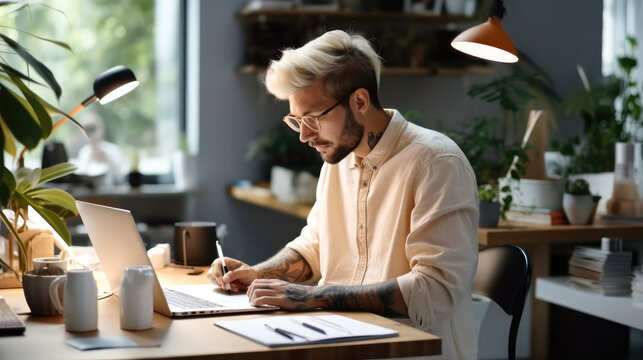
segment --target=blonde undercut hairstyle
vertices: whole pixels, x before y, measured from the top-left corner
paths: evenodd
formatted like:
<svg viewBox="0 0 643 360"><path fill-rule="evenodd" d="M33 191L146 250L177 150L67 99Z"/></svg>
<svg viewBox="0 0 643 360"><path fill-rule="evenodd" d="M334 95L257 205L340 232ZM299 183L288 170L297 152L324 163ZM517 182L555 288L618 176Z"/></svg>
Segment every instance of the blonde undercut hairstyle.
<svg viewBox="0 0 643 360"><path fill-rule="evenodd" d="M378 109L382 109L378 97L378 89L381 66L381 60L367 40L359 35L352 35L340 30L332 30L296 49L290 48L283 50L281 58L270 62L264 81L268 91L279 99L286 100L290 95L303 89L319 79L323 82L326 96L338 100L343 99L352 92L360 88L366 89L369 93L371 103Z"/></svg>

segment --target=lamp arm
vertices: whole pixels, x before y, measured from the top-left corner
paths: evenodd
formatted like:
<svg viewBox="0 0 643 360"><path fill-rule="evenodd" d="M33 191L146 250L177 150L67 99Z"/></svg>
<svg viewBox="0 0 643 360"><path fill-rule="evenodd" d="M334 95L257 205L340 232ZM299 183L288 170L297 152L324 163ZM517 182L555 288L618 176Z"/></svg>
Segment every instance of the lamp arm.
<svg viewBox="0 0 643 360"><path fill-rule="evenodd" d="M496 0L489 10L489 17L496 17L500 19L502 19L506 11L506 8L505 8L502 0Z"/></svg>
<svg viewBox="0 0 643 360"><path fill-rule="evenodd" d="M90 96L78 105L68 112L67 116L72 116L74 115L87 106L93 102L97 97L93 94ZM50 137L56 130L58 128L67 121L67 117L63 117L53 126L49 136Z"/></svg>
<svg viewBox="0 0 643 360"><path fill-rule="evenodd" d="M98 98L93 94L86 99L67 113L67 116L71 117L90 104ZM55 132L57 128L58 128L67 121L67 117L62 117L57 123L53 125L52 129L47 139ZM24 165L24 155L28 149L25 146L20 153L18 159L18 167L23 169Z"/></svg>

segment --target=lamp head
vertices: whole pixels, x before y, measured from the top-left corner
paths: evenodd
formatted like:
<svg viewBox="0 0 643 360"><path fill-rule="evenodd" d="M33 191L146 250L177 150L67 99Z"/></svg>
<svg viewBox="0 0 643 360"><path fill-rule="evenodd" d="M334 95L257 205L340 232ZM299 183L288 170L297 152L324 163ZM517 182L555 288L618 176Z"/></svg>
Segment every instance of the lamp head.
<svg viewBox="0 0 643 360"><path fill-rule="evenodd" d="M118 65L105 71L96 78L93 85L94 90L94 94L103 105L112 101L126 94L138 86L139 83L136 78L132 70L122 65Z"/></svg>
<svg viewBox="0 0 643 360"><path fill-rule="evenodd" d="M494 4L487 22L468 29L458 35L451 43L452 47L466 54L493 61L507 63L514 63L518 61L518 57L516 49L512 41L502 28L501 21L505 11L502 1L500 0Z"/></svg>

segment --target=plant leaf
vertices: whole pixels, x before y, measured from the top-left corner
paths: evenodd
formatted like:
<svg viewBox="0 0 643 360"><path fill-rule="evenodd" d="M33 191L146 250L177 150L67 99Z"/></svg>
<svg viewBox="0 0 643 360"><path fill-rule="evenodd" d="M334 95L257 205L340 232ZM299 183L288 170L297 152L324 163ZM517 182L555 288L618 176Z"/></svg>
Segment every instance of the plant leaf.
<svg viewBox="0 0 643 360"><path fill-rule="evenodd" d="M43 84L28 76L24 74L18 70L12 67L7 64L2 64L4 68L5 67L9 68L16 75L23 80L24 80L35 83L36 84L44 86ZM5 76L0 76L6 80L11 82L10 78ZM7 73L7 70L3 72Z"/></svg>
<svg viewBox="0 0 643 360"><path fill-rule="evenodd" d="M60 98L62 91L60 86L54 76L52 72L43 64L34 57L25 49L22 46L12 39L0 33L0 37L20 56L30 65L31 65L49 86L54 92L57 98Z"/></svg>
<svg viewBox="0 0 643 360"><path fill-rule="evenodd" d="M28 201L32 208L42 216L47 222L62 238L67 244L71 246L71 235L66 225L60 216L53 211Z"/></svg>
<svg viewBox="0 0 643 360"><path fill-rule="evenodd" d="M40 185L59 178L70 174L74 172L77 168L76 166L70 163L61 163L42 169L39 175L40 175L39 181L34 186Z"/></svg>
<svg viewBox="0 0 643 360"><path fill-rule="evenodd" d="M0 209L0 218L4 224L11 233L15 239L17 239L16 243L18 244L20 261L21 266L20 267L21 272L25 272L27 267L27 258L26 251L25 247L12 224L9 220L4 213L3 209ZM15 272L13 268L10 267L8 268Z"/></svg>
<svg viewBox="0 0 643 360"><path fill-rule="evenodd" d="M10 198L11 194L15 191L16 186L16 182L14 178L12 173L4 165L0 170L0 200L3 207L6 207Z"/></svg>
<svg viewBox="0 0 643 360"><path fill-rule="evenodd" d="M17 151L15 141L12 135L4 121L0 113L0 129L1 127L3 141L2 148L13 157L15 158Z"/></svg>
<svg viewBox="0 0 643 360"><path fill-rule="evenodd" d="M14 74L11 69L5 68L4 64L0 64L0 65L7 73L13 82L20 90L31 107L39 122L42 138L48 138L52 130L52 121L50 116L43 105L44 100L40 98L23 83L21 79Z"/></svg>
<svg viewBox="0 0 643 360"><path fill-rule="evenodd" d="M51 210L55 208L64 210L64 213L69 213L77 216L78 212L74 197L68 193L60 189L50 188L40 188L28 191L25 195L30 201L36 203L36 206L47 208ZM61 214L58 212L59 215L65 216L67 214Z"/></svg>
<svg viewBox="0 0 643 360"><path fill-rule="evenodd" d="M27 107L18 100L18 96L7 88L0 85L0 113L3 121L8 127L17 140L30 150L37 146L41 138L41 131L40 126Z"/></svg>

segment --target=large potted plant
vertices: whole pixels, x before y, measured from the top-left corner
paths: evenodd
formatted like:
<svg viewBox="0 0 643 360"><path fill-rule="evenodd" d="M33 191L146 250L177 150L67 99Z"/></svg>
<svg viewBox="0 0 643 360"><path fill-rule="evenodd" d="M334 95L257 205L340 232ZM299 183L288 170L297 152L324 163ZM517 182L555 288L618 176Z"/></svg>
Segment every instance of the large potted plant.
<svg viewBox="0 0 643 360"><path fill-rule="evenodd" d="M506 211L510 209L520 191L515 189L526 171L526 166L529 161L530 145L520 142L520 135L523 131L525 122L521 120L529 102L536 98L535 93L540 93L542 89L551 92L546 80L538 74L521 70L517 70L510 74L497 77L486 83L472 86L467 94L473 98L496 104L503 110L503 118L485 116L475 117L472 123L465 127L468 130L449 133L467 156L474 170L479 186L486 191L496 191L495 197L502 205L500 209L500 215L504 220Z"/></svg>
<svg viewBox="0 0 643 360"><path fill-rule="evenodd" d="M31 262L29 258L29 243L25 237L32 223L30 219L30 210L33 209L64 241L67 245L71 243L71 236L63 219L68 216L77 214L74 198L63 190L43 187L47 182L72 173L76 168L71 164L63 163L44 169L29 169L24 167L23 158L25 153L35 148L40 142L49 138L53 128L52 116L61 116L70 120L82 129L82 126L55 106L41 98L28 84L35 88L51 90L58 99L62 93L61 88L52 72L25 48L4 33L0 33L0 40L4 45L5 51L13 54L23 64L8 63L6 54L0 57L0 126L2 130L0 142L4 151L15 160L7 165L1 156L0 177L0 217L3 227L8 230L9 242L8 251L5 258L0 258L0 264L3 269L2 279L9 281L6 272L11 271L16 275L27 270ZM67 44L33 35L39 39L70 50ZM18 259L14 259L14 241L18 248ZM17 13L30 5L18 4ZM10 6L14 3L4 2L0 6ZM30 72L24 73L20 68L28 68Z"/></svg>

